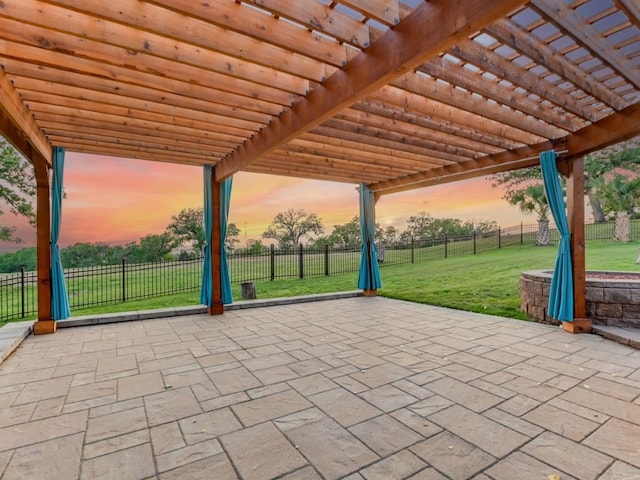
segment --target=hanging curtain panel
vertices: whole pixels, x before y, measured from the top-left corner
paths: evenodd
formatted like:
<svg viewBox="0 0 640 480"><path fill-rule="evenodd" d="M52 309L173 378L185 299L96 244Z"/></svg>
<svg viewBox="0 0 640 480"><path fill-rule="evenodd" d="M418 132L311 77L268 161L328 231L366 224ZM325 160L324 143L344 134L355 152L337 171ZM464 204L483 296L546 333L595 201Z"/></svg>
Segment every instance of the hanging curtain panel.
<svg viewBox="0 0 640 480"><path fill-rule="evenodd" d="M62 320L68 318L71 314L58 243L61 225L63 190L64 156L65 152L63 148L57 147L53 147L53 154L52 203L52 208L51 235L50 239L51 251L51 280L52 296L51 298L52 316L54 320Z"/></svg>
<svg viewBox="0 0 640 480"><path fill-rule="evenodd" d="M231 304L233 300L231 288L231 284L225 242L227 231L228 218L232 185L232 177L229 177L220 184L220 240L220 275L222 302L224 305Z"/></svg>
<svg viewBox="0 0 640 480"><path fill-rule="evenodd" d="M572 322L574 313L573 278L570 239L570 233L562 189L556 164L556 155L554 151L548 151L540 153L540 161L546 196L556 225L561 236L553 273L549 297L548 314L557 320Z"/></svg>
<svg viewBox="0 0 640 480"><path fill-rule="evenodd" d="M212 272L212 253L211 249L212 231L213 218L212 207L212 189L211 185L212 173L212 167L206 164L203 169L204 187L204 228L205 238L203 268L201 287L200 303L207 306L211 306L212 302L213 283Z"/></svg>
<svg viewBox="0 0 640 480"><path fill-rule="evenodd" d="M358 283L358 288L366 290L376 290L381 287L381 282L379 268L377 261L377 253L375 245L375 200L373 192L369 190L365 184L361 183L359 188L360 208L360 223L362 238L361 260L360 265Z"/></svg>

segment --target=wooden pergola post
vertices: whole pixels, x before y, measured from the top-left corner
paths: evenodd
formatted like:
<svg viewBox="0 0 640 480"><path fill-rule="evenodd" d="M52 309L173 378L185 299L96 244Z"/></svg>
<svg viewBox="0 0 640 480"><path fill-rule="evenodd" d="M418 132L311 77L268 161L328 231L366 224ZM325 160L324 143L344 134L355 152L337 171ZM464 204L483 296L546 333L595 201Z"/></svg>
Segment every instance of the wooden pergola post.
<svg viewBox="0 0 640 480"><path fill-rule="evenodd" d="M584 163L584 157L580 156L569 160L567 167L567 213L571 237L571 250L573 275L574 317L573 322L562 322L562 328L566 331L573 333L590 333L592 326L591 320L587 318L586 299L586 267L585 244L585 229L584 190L585 186Z"/></svg>
<svg viewBox="0 0 640 480"><path fill-rule="evenodd" d="M220 183L215 180L215 173L211 177L212 207L213 216L211 237L212 269L212 277L213 281L212 290L212 304L208 306L208 313L211 315L219 315L224 313L224 308L222 300L221 269L221 256L220 251L221 247L220 224L220 211L221 207L220 196Z"/></svg>
<svg viewBox="0 0 640 480"><path fill-rule="evenodd" d="M52 293L51 286L51 251L50 247L51 225L49 166L36 156L32 160L35 172L37 191L37 205L36 209L37 219L37 271L38 319L34 326L34 334L49 334L56 332L56 322L52 319L51 308Z"/></svg>

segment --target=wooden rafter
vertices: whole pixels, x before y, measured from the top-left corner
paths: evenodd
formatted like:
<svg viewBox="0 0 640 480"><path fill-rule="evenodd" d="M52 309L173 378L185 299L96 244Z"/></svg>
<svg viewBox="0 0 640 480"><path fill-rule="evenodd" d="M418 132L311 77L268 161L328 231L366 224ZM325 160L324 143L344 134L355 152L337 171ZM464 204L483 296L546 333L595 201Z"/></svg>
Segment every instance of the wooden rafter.
<svg viewBox="0 0 640 480"><path fill-rule="evenodd" d="M598 41L604 37L594 26L589 24L575 11L569 8L568 4L562 0L532 0L531 4L540 12L577 40L586 48L602 59L623 77L633 84L636 88L640 88L640 71L632 66L620 51L608 46L606 42Z"/></svg>
<svg viewBox="0 0 640 480"><path fill-rule="evenodd" d="M410 15L400 22L396 28L387 32L364 53L359 55L328 79L321 88L315 89L303 100L281 115L268 127L262 130L248 142L239 147L232 155L222 161L216 170L217 180L222 180L243 168L292 139L318 125L339 111L364 97L423 62L438 52L464 38L471 31L475 31L526 2L514 0L502 2L498 5L476 0L466 0L459 3L460 10L454 13L441 1L422 4ZM422 35L425 29L431 31L430 35Z"/></svg>
<svg viewBox="0 0 640 480"><path fill-rule="evenodd" d="M407 178L399 178L393 181L385 181L368 185L370 189L379 195L399 192L414 188L446 183L509 170L533 166L539 163L537 155L548 149L567 150L566 157L575 157L589 154L594 151L625 140L640 135L640 105L635 104L613 115L557 140L542 142L538 144L524 147L514 150L466 161L411 175Z"/></svg>
<svg viewBox="0 0 640 480"><path fill-rule="evenodd" d="M3 100L0 104L0 130L8 141L26 158L33 161L36 154L44 163L51 165L52 160L52 148L35 121L32 115L25 106L5 73L0 69L0 96Z"/></svg>

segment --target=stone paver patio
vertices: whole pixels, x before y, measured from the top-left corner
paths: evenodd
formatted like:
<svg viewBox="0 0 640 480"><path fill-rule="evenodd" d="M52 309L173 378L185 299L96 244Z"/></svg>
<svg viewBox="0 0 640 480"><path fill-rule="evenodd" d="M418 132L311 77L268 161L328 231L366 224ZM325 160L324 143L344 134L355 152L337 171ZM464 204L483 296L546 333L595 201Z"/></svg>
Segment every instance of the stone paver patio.
<svg viewBox="0 0 640 480"><path fill-rule="evenodd" d="M594 335L570 335L554 327L386 299L358 298L226 312L221 318L198 315L63 329L51 336L30 336L0 366L0 472L3 479L204 479L225 480L310 479L388 480L405 479L545 480L555 475L562 480L619 480L640 478L640 351Z"/></svg>

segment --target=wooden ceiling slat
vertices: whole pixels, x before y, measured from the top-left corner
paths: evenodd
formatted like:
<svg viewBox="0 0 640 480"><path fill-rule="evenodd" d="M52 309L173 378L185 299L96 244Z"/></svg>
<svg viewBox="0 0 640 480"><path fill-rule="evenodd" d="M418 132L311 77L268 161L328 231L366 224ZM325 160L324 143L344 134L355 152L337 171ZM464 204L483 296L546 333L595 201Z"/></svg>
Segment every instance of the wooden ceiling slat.
<svg viewBox="0 0 640 480"><path fill-rule="evenodd" d="M500 20L484 28L488 33L504 42L544 67L577 86L586 92L608 105L619 111L630 103L622 98L591 75L567 60L542 41L538 41L525 31L509 20Z"/></svg>
<svg viewBox="0 0 640 480"><path fill-rule="evenodd" d="M450 162L445 162L439 159L435 161L424 156L402 150L394 149L377 145L365 144L352 140L341 139L330 136L317 133L307 133L294 141L309 141L324 145L329 145L350 150L359 151L367 155L373 153L387 158L389 162L402 162L408 166L419 167L427 165L434 166Z"/></svg>
<svg viewBox="0 0 640 480"><path fill-rule="evenodd" d="M252 134L261 127L261 125L210 113L195 111L158 103L152 103L134 98L130 98L84 89L75 89L71 91L60 92L58 86L46 81L17 79L13 81L25 102L48 103L77 108L82 108L84 104L89 103L95 111L101 110L106 107L118 107L158 118L164 118L170 121L174 118L180 118L184 121L195 121L210 125L218 132L234 136L241 139Z"/></svg>
<svg viewBox="0 0 640 480"><path fill-rule="evenodd" d="M347 61L346 47L333 39L310 31L301 25L295 25L253 8L239 2L233 2L226 0L209 0L205 2L195 2L191 0L154 0L154 3L168 9L187 14L231 31L282 47L289 51L312 58L321 62L338 67L343 66ZM129 0L120 0L121 3Z"/></svg>
<svg viewBox="0 0 640 480"><path fill-rule="evenodd" d="M515 86L508 87L500 84L495 78L487 78L480 72L473 72L464 66L464 62L456 63L444 57L440 57L424 64L417 70L444 81L473 93L494 101L499 105L505 105L512 109L541 120L546 123L565 130L571 131L577 128L575 120L566 115L558 109L549 104L533 100L524 92L517 91Z"/></svg>
<svg viewBox="0 0 640 480"><path fill-rule="evenodd" d="M369 0L340 0L338 3L358 12L367 18L376 20L381 23L391 26L398 24L400 20L398 0L383 0L374 2Z"/></svg>
<svg viewBox="0 0 640 480"><path fill-rule="evenodd" d="M66 115L47 113L38 113L38 121L45 132L66 132L70 137L75 132L82 134L102 131L105 136L119 136L126 138L130 136L148 138L150 144L159 143L163 144L174 141L178 142L186 140L202 146L202 150L222 151L229 152L234 148L229 143L207 137L191 135L186 137L183 132L171 132L150 130L142 126L128 125L126 131L122 132L122 122L108 122L103 119L93 119L73 117Z"/></svg>
<svg viewBox="0 0 640 480"><path fill-rule="evenodd" d="M275 159L289 159L291 164L298 166L304 165L307 168L325 170L328 168L335 169L340 169L346 172L360 173L364 170L368 170L370 174L384 179L390 175L407 174L415 171L415 169L402 166L396 167L392 167L356 159L355 161L336 157L323 155L317 152L311 153L304 151L298 151L290 146L287 146L287 150L281 149L269 156L265 163L272 165Z"/></svg>
<svg viewBox="0 0 640 480"><path fill-rule="evenodd" d="M418 167L433 166L432 163L407 160L400 156L379 154L369 150L365 151L361 149L351 149L318 142L309 141L299 138L278 150L277 152L293 152L331 158L337 160L351 161L356 168L368 168L381 167L386 169L390 173L390 169L394 168L403 169L414 169Z"/></svg>
<svg viewBox="0 0 640 480"><path fill-rule="evenodd" d="M10 61L27 62L39 68L45 68L51 70L61 70L84 75L106 79L127 84L131 84L167 92L198 98L198 93L203 89L201 83L204 78L222 92L238 93L245 96L258 98L268 101L262 94L267 93L276 93L275 89L261 87L243 80L234 79L198 68L181 65L179 69L167 62L167 69L158 70L154 68L144 72L106 64L102 62L76 57L71 57L72 63L67 55L55 51L45 50L25 45L5 42L2 38L2 32L0 28L0 50ZM280 91L277 102L283 101L282 105L290 105L296 97L289 92Z"/></svg>
<svg viewBox="0 0 640 480"><path fill-rule="evenodd" d="M257 112L265 122L269 117L260 112L256 104L248 96L234 102L240 95L207 87L169 79L164 80L162 90L157 82L153 84L151 75L147 75L146 86L121 82L108 78L100 77L93 75L89 72L78 72L55 69L50 66L46 66L29 64L26 60L5 59L1 60L5 72L11 75L14 81L25 81L45 79L49 82L71 88L84 88L105 93L112 93L124 98L138 99L155 103L160 103L216 115L224 115L230 119L234 118L240 120L243 115L229 108L242 104L247 104L247 110L251 112ZM230 116L227 112L235 114Z"/></svg>
<svg viewBox="0 0 640 480"><path fill-rule="evenodd" d="M352 109L366 112L391 119L395 119L421 126L428 129L452 135L458 138L471 140L502 149L511 149L522 145L522 142L515 142L503 137L467 127L444 117L438 118L430 116L414 111L401 110L397 105L387 104L379 100L371 99L367 99L352 105Z"/></svg>
<svg viewBox="0 0 640 480"><path fill-rule="evenodd" d="M310 29L317 30L334 37L343 42L362 48L367 48L370 44L369 27L356 19L319 2L312 2L281 0L248 0L245 2L267 10L276 15L287 18L306 26Z"/></svg>
<svg viewBox="0 0 640 480"><path fill-rule="evenodd" d="M36 117L39 112L56 113L66 112L71 116L99 119L111 119L115 123L119 122L123 124L138 122L143 122L150 128L154 129L192 131L196 134L200 131L209 133L212 138L227 142L232 146L245 137L223 133L215 128L212 124L190 119L152 113L147 111L107 104L91 103L92 109L83 109L83 100L70 98L58 102L54 105L46 102L47 94L32 92L26 95L25 102Z"/></svg>
<svg viewBox="0 0 640 480"><path fill-rule="evenodd" d="M393 134L388 132L368 131L366 127L359 128L357 132L348 130L343 127L346 122L334 119L332 119L321 126L313 128L309 133L317 134L336 139L356 142L361 144L391 149L421 156L425 162L432 163L436 165L440 165L454 163L460 159L456 157L453 159L440 157L441 152L435 152L429 149L409 143L399 135Z"/></svg>
<svg viewBox="0 0 640 480"><path fill-rule="evenodd" d="M135 159L152 161L157 162L174 163L194 166L211 165L215 165L218 161L207 157L203 157L198 159L190 158L184 158L178 155L153 152L142 150L118 149L112 146L108 146L108 150L105 150L104 146L77 143L75 144L61 145L69 151L79 153L103 156L108 156L127 159Z"/></svg>
<svg viewBox="0 0 640 480"><path fill-rule="evenodd" d="M116 0L105 2L101 0L53 0L48 4L41 0L21 0L19 9L5 8L6 14L35 25L54 28L69 35L100 43L119 46L139 55L151 55L195 65L218 64L225 67L229 75L257 79L264 75L264 84L269 85L268 78L288 77L291 82L299 81L296 77L319 81L327 76L324 64L317 61L218 27L192 17L178 16L173 12L144 1L137 2L134 9L128 1ZM100 17L100 22L95 21L96 11ZM71 13L73 21L67 21Z"/></svg>
<svg viewBox="0 0 640 480"><path fill-rule="evenodd" d="M196 134L209 139L214 140L220 144L232 148L237 144L230 140L229 136L214 131L202 130L196 133L193 128L165 123L161 123L119 115L100 112L84 111L78 111L77 109L53 105L35 104L32 108L32 112L37 121L43 114L60 115L78 119L79 121L88 120L126 126L154 131L160 134L166 133L181 134L186 137Z"/></svg>
<svg viewBox="0 0 640 480"><path fill-rule="evenodd" d="M439 131L431 129L405 121L399 118L392 119L380 116L369 111L352 108L343 111L335 118L342 118L360 125L367 125L373 128L377 128L388 131L398 133L405 136L418 138L433 145L440 145L440 149L455 155L459 155L467 157L471 157L477 154L477 152L489 153L493 153L500 150L499 148Z"/></svg>
<svg viewBox="0 0 640 480"><path fill-rule="evenodd" d="M369 182L377 181L377 177L370 177L365 173L346 174L340 171L311 171L300 169L296 169L292 167L272 168L256 164L252 164L245 171L253 173L282 176L287 176L305 179L322 180L347 183L352 184L364 181Z"/></svg>
<svg viewBox="0 0 640 480"><path fill-rule="evenodd" d="M230 149L206 144L202 142L192 142L187 139L182 139L170 138L166 136L154 136L137 134L84 126L81 130L74 128L70 125L60 124L49 124L46 130L48 138L58 137L62 137L118 143L125 145L129 145L148 146L152 148L181 151L189 153L216 153L221 156L228 153Z"/></svg>
<svg viewBox="0 0 640 480"><path fill-rule="evenodd" d="M485 48L475 41L468 41L452 47L449 51L452 55L476 66L485 71L489 71L503 79L557 105L563 109L591 122L598 120L597 112L589 106L580 104L568 93L560 89L553 88L546 80L500 55ZM580 127L585 125L581 123Z"/></svg>
<svg viewBox="0 0 640 480"><path fill-rule="evenodd" d="M409 149L416 147L423 152L429 157L439 158L448 163L456 163L462 159L472 157L474 153L467 150L457 148L453 148L441 143L431 141L428 139L407 135L381 128L377 125L373 126L362 124L352 118L346 118L344 114L340 114L323 124L332 128L336 128L342 130L349 130L354 133L363 134L370 137L388 140L396 143L399 149L405 148L409 151L417 151Z"/></svg>
<svg viewBox="0 0 640 480"><path fill-rule="evenodd" d="M636 27L640 29L640 4L635 0L614 0L614 2L625 14Z"/></svg>
<svg viewBox="0 0 640 480"><path fill-rule="evenodd" d="M216 179L221 180L231 175L290 140L320 124L339 111L372 93L382 86L421 64L429 58L464 38L469 30L475 31L526 3L518 0L503 1L497 4L476 0L461 0L458 5L465 14L463 18L455 11L447 8L446 2L440 0L422 4L392 30L388 31L368 49L353 59L341 70L327 79L322 88L314 89L305 99L286 111L250 140L242 145L216 168ZM424 35L425 30L431 34Z"/></svg>
<svg viewBox="0 0 640 480"><path fill-rule="evenodd" d="M484 99L461 91L449 85L443 84L431 79L422 79L418 81L410 75L406 75L390 85L382 88L371 98L399 106L410 105L413 111L460 125L493 135L501 135L510 140L521 143L530 143L535 139L546 138L563 135L565 131L556 128L516 111L491 104Z"/></svg>
<svg viewBox="0 0 640 480"><path fill-rule="evenodd" d="M122 144L118 144L75 138L62 137L53 139L52 143L67 148L72 148L77 145L91 147L91 146L105 148L112 154L120 156L124 153L129 152L136 158L141 158L136 155L145 154L147 159L151 155L159 155L169 159L172 155L185 161L200 162L204 161L206 163L214 164L219 160L219 156L204 152L201 154L195 154L183 152L169 151L148 146L138 146Z"/></svg>
<svg viewBox="0 0 640 480"><path fill-rule="evenodd" d="M640 71L628 62L624 55L610 46L595 27L585 22L578 12L570 8L564 0L531 0L531 4L548 19L581 43L586 48L595 54L636 87L640 90Z"/></svg>

